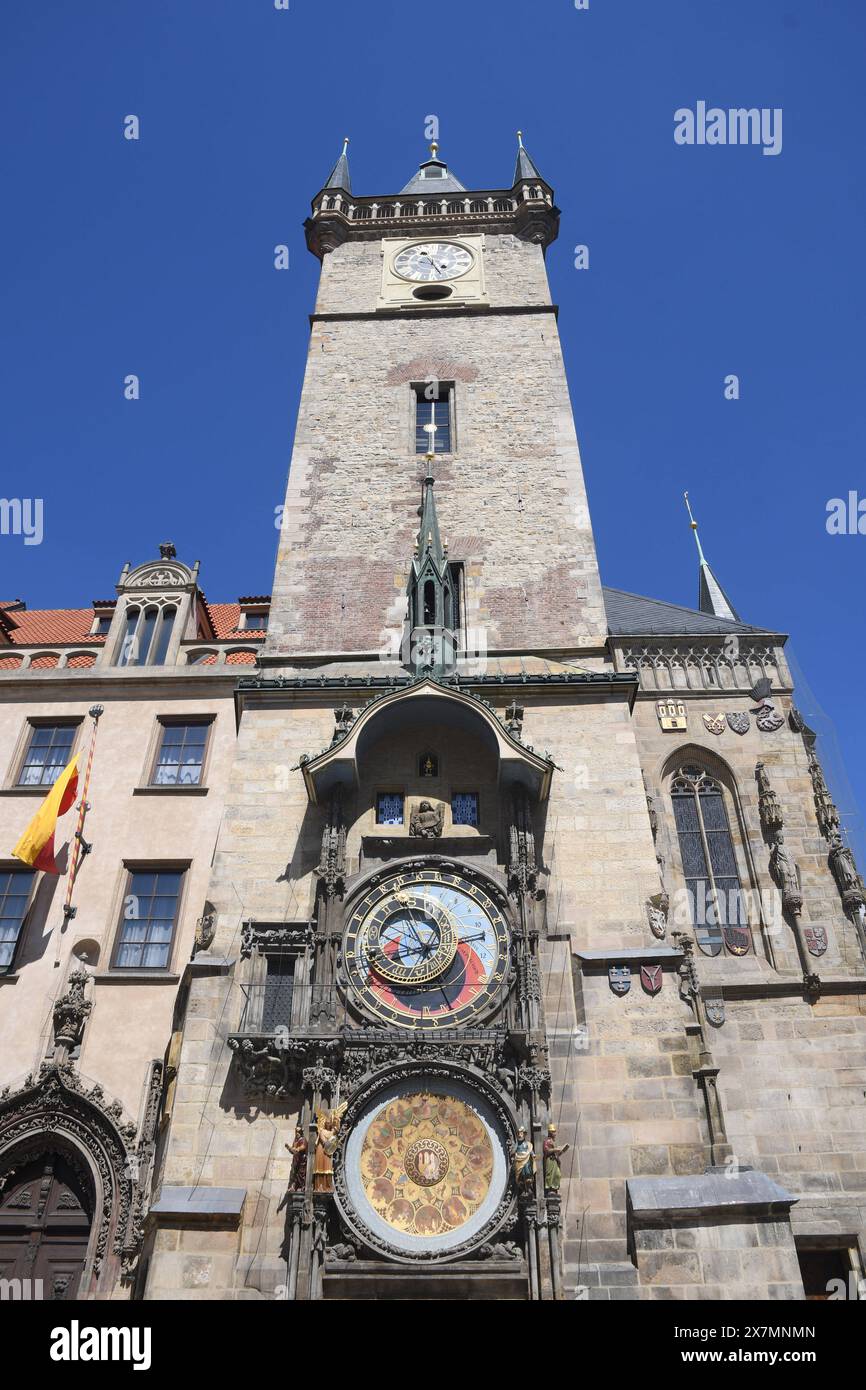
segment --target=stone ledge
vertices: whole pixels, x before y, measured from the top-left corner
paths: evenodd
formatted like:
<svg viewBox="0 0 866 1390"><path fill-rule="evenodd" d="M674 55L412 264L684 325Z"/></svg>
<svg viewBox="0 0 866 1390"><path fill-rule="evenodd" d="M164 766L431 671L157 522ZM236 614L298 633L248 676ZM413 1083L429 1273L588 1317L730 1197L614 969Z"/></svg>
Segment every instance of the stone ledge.
<svg viewBox="0 0 866 1390"><path fill-rule="evenodd" d="M160 1225L181 1222L185 1224L225 1224L235 1227L239 1226L247 1189L205 1186L189 1187L163 1185L158 1200L150 1207L149 1216Z"/></svg>
<svg viewBox="0 0 866 1390"><path fill-rule="evenodd" d="M742 1169L732 1177L729 1169L717 1169L694 1176L651 1178L633 1178L626 1181L631 1222L636 1225L663 1224L672 1220L691 1221L720 1217L789 1214L791 1207L798 1199L762 1172L754 1169Z"/></svg>
<svg viewBox="0 0 866 1390"><path fill-rule="evenodd" d="M606 969L609 965L627 963L657 963L674 968L683 960L683 952L678 948L663 946L653 948L649 946L645 948L627 948L618 950L614 947L594 950L575 952L575 957L582 962L585 971Z"/></svg>

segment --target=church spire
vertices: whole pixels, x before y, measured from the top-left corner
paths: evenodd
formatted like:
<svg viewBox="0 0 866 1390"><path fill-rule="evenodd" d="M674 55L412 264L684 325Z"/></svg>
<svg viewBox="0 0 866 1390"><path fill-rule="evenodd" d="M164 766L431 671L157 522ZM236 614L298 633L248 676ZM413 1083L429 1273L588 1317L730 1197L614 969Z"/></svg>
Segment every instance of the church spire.
<svg viewBox="0 0 866 1390"><path fill-rule="evenodd" d="M351 182L347 156L347 149L350 137L344 137L343 149L323 188L340 189L351 194Z"/></svg>
<svg viewBox="0 0 866 1390"><path fill-rule="evenodd" d="M698 533L698 527L691 510L688 492L684 492L684 497L698 552L699 562L699 611L724 619L739 622L740 618L706 560Z"/></svg>
<svg viewBox="0 0 866 1390"><path fill-rule="evenodd" d="M522 131L517 130L518 147L513 186L525 180L541 179L541 176L534 163L523 145Z"/></svg>

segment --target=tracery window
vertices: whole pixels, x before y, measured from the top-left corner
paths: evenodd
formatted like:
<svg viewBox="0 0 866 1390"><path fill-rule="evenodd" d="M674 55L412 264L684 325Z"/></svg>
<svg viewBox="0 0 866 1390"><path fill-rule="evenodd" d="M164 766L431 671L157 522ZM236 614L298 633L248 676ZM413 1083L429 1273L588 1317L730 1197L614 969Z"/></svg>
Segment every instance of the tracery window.
<svg viewBox="0 0 866 1390"><path fill-rule="evenodd" d="M134 602L127 607L125 631L116 660L118 666L163 665L165 661L177 611L175 605L150 603L143 605Z"/></svg>
<svg viewBox="0 0 866 1390"><path fill-rule="evenodd" d="M745 955L751 947L751 940L745 898L741 885L722 785L697 765L688 765L679 769L670 782L674 819L677 831L690 915L698 945L704 953L715 957L724 949L735 955Z"/></svg>

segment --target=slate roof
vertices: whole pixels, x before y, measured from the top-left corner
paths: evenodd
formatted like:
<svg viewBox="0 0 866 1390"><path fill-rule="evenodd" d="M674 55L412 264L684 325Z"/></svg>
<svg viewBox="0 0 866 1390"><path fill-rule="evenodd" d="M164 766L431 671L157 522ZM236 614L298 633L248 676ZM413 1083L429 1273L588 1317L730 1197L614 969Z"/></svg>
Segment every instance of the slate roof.
<svg viewBox="0 0 866 1390"><path fill-rule="evenodd" d="M605 586L603 592L609 631L612 635L688 634L693 635L711 634L773 632L773 628L760 628L737 621L720 618L707 613Z"/></svg>
<svg viewBox="0 0 866 1390"><path fill-rule="evenodd" d="M418 171L400 191L401 194L417 194L432 197L438 194L447 194L466 191L465 187L447 167L443 161L436 159L431 159L423 162ZM434 168L441 170L441 174L430 175L429 171Z"/></svg>

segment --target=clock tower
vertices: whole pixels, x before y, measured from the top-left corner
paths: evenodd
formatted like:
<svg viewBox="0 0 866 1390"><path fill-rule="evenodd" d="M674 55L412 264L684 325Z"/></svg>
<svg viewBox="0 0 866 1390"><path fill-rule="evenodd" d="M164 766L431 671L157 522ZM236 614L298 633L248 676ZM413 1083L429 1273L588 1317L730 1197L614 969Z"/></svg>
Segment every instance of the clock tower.
<svg viewBox="0 0 866 1390"><path fill-rule="evenodd" d="M354 194L345 149L313 203L305 238L321 269L276 562L269 631L254 674L237 682L238 747L209 886L215 939L189 966L178 1003L160 1200L155 1204L148 1297L169 1296L178 1279L177 1225L209 1270L206 1297L535 1300L574 1297L590 1273L596 1289L636 1285L626 1179L646 1172L672 1182L725 1160L727 1148L707 1037L687 1005L686 954L665 931L665 893L633 721L639 676L612 652L545 254L557 238L560 211L521 139L510 184L467 190L436 147L399 192ZM643 985L625 1005L632 969Z"/></svg>

